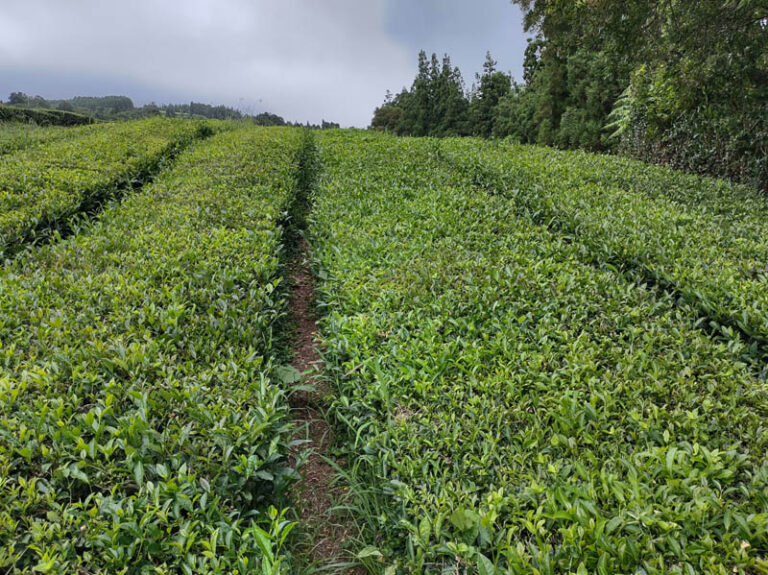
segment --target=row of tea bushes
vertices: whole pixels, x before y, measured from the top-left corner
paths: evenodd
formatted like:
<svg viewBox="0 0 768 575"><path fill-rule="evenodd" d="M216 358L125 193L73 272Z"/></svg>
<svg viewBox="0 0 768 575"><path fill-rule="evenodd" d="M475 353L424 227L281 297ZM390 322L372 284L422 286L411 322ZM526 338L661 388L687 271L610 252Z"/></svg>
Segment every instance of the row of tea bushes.
<svg viewBox="0 0 768 575"><path fill-rule="evenodd" d="M258 569L279 542L269 541L270 529L260 526L268 506L277 502L295 475L287 458L291 437L286 398L273 378L273 326L284 311L284 297L277 274L281 242L281 222L294 190L294 159L301 139L294 131L253 129L227 132L195 145L149 187L107 210L87 231L9 262L0 275L0 570L4 573L248 573ZM270 534L285 533L285 524L276 516ZM162 147L169 136L156 136Z"/></svg>
<svg viewBox="0 0 768 575"><path fill-rule="evenodd" d="M359 487L356 511L369 528L370 545L359 553L374 571L413 573L757 573L768 569L768 386L742 359L746 347L737 338L720 342L701 329L696 312L659 291L581 261L581 246L517 215L517 206L503 197L477 192L476 185L458 180L430 141L340 132L322 135L320 145L324 168L314 202L311 229L326 367L338 391L331 413L347 437L351 472Z"/></svg>
<svg viewBox="0 0 768 575"><path fill-rule="evenodd" d="M535 152L543 155L551 170L556 170L560 176L572 177L569 173L577 170L582 182L638 191L649 197L669 199L688 208L715 216L724 216L719 222L724 225L743 225L744 220L756 217L764 220L768 212L768 204L764 195L753 188L725 180L689 174L663 166L644 163L627 157L576 151L563 151L543 147L533 148L505 142L496 142L490 145L506 155L515 155L521 152Z"/></svg>
<svg viewBox="0 0 768 575"><path fill-rule="evenodd" d="M649 168L649 173L641 176L639 164L612 158L599 159L582 153L564 153L542 148L453 140L441 147L442 156L460 172L462 181L491 193L503 195L515 205L516 212L569 237L579 245L586 260L640 273L643 277L679 294L727 332L738 329L763 347L768 343L768 203L754 192L751 196L745 188L731 197L721 188L734 188L723 183L689 176L660 168ZM681 190L699 180L703 189L711 193L684 198ZM676 177L680 180L675 187L668 181Z"/></svg>
<svg viewBox="0 0 768 575"><path fill-rule="evenodd" d="M54 229L64 226L68 218L92 209L114 196L120 189L140 185L173 154L211 129L198 122L156 118L141 121L75 128L84 134L80 137L62 139L56 138L49 142L3 155L0 165L0 253L14 250L40 237L48 237Z"/></svg>
<svg viewBox="0 0 768 575"><path fill-rule="evenodd" d="M22 149L28 149L42 144L46 144L63 139L75 139L90 132L95 132L103 127L94 125L77 128L55 127L42 127L31 124L9 123L0 123L0 156Z"/></svg>

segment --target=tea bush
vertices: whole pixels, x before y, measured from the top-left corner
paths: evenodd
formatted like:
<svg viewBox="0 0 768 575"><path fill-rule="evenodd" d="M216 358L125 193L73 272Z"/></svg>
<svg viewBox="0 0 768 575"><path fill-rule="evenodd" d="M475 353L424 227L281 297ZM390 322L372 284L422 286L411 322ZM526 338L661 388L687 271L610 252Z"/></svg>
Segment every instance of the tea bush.
<svg viewBox="0 0 768 575"><path fill-rule="evenodd" d="M43 127L32 124L6 123L0 123L0 156L10 153L17 150L30 148L64 139L74 139L83 135L103 129L103 126L93 125L75 128L59 127Z"/></svg>
<svg viewBox="0 0 768 575"><path fill-rule="evenodd" d="M74 126L92 124L96 121L92 117L78 113L49 109L35 109L21 108L12 106L0 105L0 122L29 122L43 126Z"/></svg>
<svg viewBox="0 0 768 575"><path fill-rule="evenodd" d="M427 141L338 131L319 140L324 171L316 191L311 226L325 362L337 393L331 413L346 438L352 478L358 489L357 515L368 524L369 544L359 555L373 571L420 573L754 573L767 571L768 537L768 388L739 336L718 340L704 330L697 312L663 291L583 261L583 245L520 216L520 206L504 196L479 192L476 180L495 175L492 171L458 175L443 154L456 152Z"/></svg>
<svg viewBox="0 0 768 575"><path fill-rule="evenodd" d="M108 200L119 189L141 184L171 155L187 145L206 128L198 122L152 119L143 121L79 128L85 135L72 139L59 139L4 155L0 168L0 251L11 251L41 236L46 237L69 218Z"/></svg>
<svg viewBox="0 0 768 575"><path fill-rule="evenodd" d="M584 258L639 273L648 280L675 291L725 332L737 330L756 341L764 355L768 350L768 217L768 201L753 190L716 180L692 176L627 160L575 152L559 152L544 148L452 140L443 146L444 158L459 170L464 180L481 191L504 195L515 208L515 212L568 236L579 245Z"/></svg>
<svg viewBox="0 0 768 575"><path fill-rule="evenodd" d="M283 516L268 511L296 476L287 458L291 437L286 396L273 376L273 325L283 313L284 297L277 271L282 238L280 224L293 194L294 160L300 140L296 131L252 129L227 132L195 145L147 189L110 208L86 231L11 261L0 273L0 571L7 573L249 573L271 562L290 526ZM144 143L161 151L172 134L186 133L188 124L163 123L164 135L151 136L154 123L140 124L149 132Z"/></svg>

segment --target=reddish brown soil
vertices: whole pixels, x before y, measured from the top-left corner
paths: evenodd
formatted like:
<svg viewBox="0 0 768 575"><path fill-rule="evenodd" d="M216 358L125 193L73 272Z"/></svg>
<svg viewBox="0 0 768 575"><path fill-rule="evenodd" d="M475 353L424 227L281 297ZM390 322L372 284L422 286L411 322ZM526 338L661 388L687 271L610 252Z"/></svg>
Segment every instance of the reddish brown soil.
<svg viewBox="0 0 768 575"><path fill-rule="evenodd" d="M301 523L307 532L307 555L310 562L325 572L342 573L364 573L363 569L336 567L332 566L350 562L351 557L343 548L352 531L352 525L332 509L344 496L344 489L334 482L336 475L332 466L324 458L330 458L329 450L332 440L332 431L325 419L322 410L323 401L329 390L317 375L322 366L314 341L317 330L312 311L313 280L304 256L307 252L307 245L302 243L301 250L292 267L293 286L291 308L291 317L295 332L293 367L304 375L300 383L314 385L314 391L297 391L292 397L292 411L297 430L296 439L310 440L298 450L312 448L308 461L299 469L302 479L294 489L294 498L299 508Z"/></svg>

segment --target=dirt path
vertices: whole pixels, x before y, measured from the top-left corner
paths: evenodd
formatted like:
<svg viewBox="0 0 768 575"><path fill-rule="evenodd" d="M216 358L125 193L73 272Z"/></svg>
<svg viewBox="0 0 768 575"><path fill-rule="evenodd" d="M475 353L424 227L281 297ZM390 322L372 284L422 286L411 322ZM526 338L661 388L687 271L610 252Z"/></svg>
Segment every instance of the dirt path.
<svg viewBox="0 0 768 575"><path fill-rule="evenodd" d="M294 420L297 430L296 439L310 440L299 449L311 448L313 452L300 470L302 478L294 489L294 499L297 503L301 521L307 532L307 560L325 572L336 573L365 573L361 569L340 566L351 559L344 551L344 544L352 532L352 527L332 512L341 494L341 489L333 484L335 473L333 469L323 458L330 457L328 451L332 441L332 432L322 413L323 398L327 395L328 389L316 374L321 367L321 359L315 348L314 339L317 329L312 310L313 281L306 258L308 247L303 239L291 267L292 283L291 319L295 330L293 367L304 375L301 383L315 385L314 391L297 391L291 399Z"/></svg>

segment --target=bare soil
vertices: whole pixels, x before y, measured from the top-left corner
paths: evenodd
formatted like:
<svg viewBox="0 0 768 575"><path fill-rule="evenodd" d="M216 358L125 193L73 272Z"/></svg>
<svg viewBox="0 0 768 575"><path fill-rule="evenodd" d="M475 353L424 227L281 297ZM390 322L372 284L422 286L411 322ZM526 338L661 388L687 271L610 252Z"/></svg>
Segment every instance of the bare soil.
<svg viewBox="0 0 768 575"><path fill-rule="evenodd" d="M332 509L344 495L344 488L335 483L336 473L326 459L331 457L329 450L333 440L332 431L323 414L322 406L329 389L318 376L322 366L321 359L315 347L317 328L312 309L313 289L313 279L306 260L308 246L302 241L299 252L291 265L292 285L291 319L294 327L293 367L303 374L301 383L315 386L313 391L296 391L291 400L294 421L297 431L295 438L310 441L296 449L301 450L311 448L312 452L307 461L300 469L301 479L294 488L293 499L297 502L301 523L307 531L307 558L310 563L326 572L335 573L365 573L361 568L342 567L341 564L349 563L351 557L344 547L352 532L352 525Z"/></svg>

